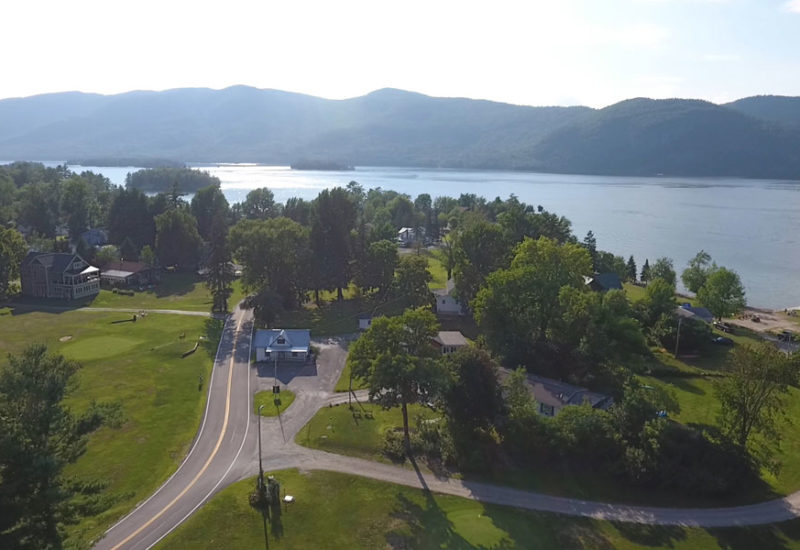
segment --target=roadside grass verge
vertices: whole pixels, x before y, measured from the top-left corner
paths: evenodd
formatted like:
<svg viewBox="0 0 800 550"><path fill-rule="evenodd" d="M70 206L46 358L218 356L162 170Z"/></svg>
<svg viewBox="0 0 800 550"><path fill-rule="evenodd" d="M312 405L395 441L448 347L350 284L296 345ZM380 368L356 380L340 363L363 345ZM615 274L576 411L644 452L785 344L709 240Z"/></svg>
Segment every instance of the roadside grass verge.
<svg viewBox="0 0 800 550"><path fill-rule="evenodd" d="M268 547L286 550L314 548L371 550L375 548L477 550L525 549L550 550L616 549L739 550L754 548L776 548L794 550L800 548L800 521L753 528L706 529L617 523L522 510L483 503L463 498L437 494L394 484L333 472L284 470L273 472L283 491L296 499L277 519L267 523L267 542L261 515L249 506L248 497L255 484L255 478L243 480L223 490L156 547L162 550L190 548L239 550Z"/></svg>
<svg viewBox="0 0 800 550"><path fill-rule="evenodd" d="M258 414L258 406L265 405L261 412L261 416L266 417L276 416L280 413L284 412L293 402L295 398L295 394L287 389L282 389L280 394L273 394L270 390L257 392L254 396L253 403L253 410L254 414ZM280 406L275 406L275 400L278 396L280 400Z"/></svg>
<svg viewBox="0 0 800 550"><path fill-rule="evenodd" d="M152 314L141 318L136 322L113 322L129 319L130 314L72 311L60 313L33 312L0 317L0 349L12 353L21 351L27 344L38 342L47 344L50 352L56 352L79 361L83 367L77 376L78 387L67 403L77 414L87 408L92 400L100 402L119 402L122 409L122 426L116 429L102 428L90 436L86 453L64 473L85 480L99 480L108 484L101 495L111 506L103 512L67 529L71 541L90 541L97 537L116 520L149 495L175 470L187 452L196 432L205 406L207 387L222 321L187 316ZM200 336L207 338L194 354L182 358L183 352L190 350ZM0 369L7 362L4 354L0 359Z"/></svg>

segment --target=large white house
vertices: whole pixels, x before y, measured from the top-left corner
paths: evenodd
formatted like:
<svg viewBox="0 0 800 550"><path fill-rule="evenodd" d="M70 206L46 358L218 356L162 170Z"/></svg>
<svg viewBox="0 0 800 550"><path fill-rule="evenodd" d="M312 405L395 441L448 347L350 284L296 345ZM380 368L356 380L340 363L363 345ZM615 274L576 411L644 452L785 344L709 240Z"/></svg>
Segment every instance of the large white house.
<svg viewBox="0 0 800 550"><path fill-rule="evenodd" d="M253 336L253 346L256 352L256 361L262 361L271 362L275 361L282 362L288 361L293 362L305 362L311 359L310 338L310 329L258 329Z"/></svg>
<svg viewBox="0 0 800 550"><path fill-rule="evenodd" d="M69 253L51 253L29 252L20 267L22 294L28 296L40 298L53 298L71 300L78 299L99 294L100 288L99 268L91 265L77 254Z"/></svg>

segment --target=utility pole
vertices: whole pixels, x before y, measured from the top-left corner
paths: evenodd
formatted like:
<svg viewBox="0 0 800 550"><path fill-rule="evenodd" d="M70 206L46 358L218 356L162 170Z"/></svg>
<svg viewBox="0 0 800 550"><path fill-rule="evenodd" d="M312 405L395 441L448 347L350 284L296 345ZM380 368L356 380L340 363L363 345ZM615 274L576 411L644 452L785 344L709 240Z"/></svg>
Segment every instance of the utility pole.
<svg viewBox="0 0 800 550"><path fill-rule="evenodd" d="M675 348L674 353L675 358L677 358L678 354L679 347L680 333L682 321L682 317L679 316L678 320L678 324L676 340Z"/></svg>
<svg viewBox="0 0 800 550"><path fill-rule="evenodd" d="M261 433L260 422L261 416L261 412L264 406L263 404L258 406L258 436L259 458L259 479L258 481L259 489L263 489L263 473L262 456Z"/></svg>

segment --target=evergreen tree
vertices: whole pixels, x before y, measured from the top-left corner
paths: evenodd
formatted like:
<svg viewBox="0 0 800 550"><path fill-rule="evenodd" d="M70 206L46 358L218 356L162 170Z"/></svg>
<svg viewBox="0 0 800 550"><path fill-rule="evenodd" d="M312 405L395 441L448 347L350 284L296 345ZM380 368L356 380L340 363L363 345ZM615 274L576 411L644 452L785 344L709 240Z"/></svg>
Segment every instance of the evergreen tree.
<svg viewBox="0 0 800 550"><path fill-rule="evenodd" d="M230 249L228 245L228 231L222 214L218 213L212 223L210 238L211 253L207 264L208 272L206 285L212 296L212 312L224 313L228 311L228 302L233 290L231 284L234 278L233 268L230 263L231 259Z"/></svg>
<svg viewBox="0 0 800 550"><path fill-rule="evenodd" d="M631 255L628 260L626 266L626 270L627 280L631 282L636 282L637 278L637 267L633 255Z"/></svg>
<svg viewBox="0 0 800 550"><path fill-rule="evenodd" d="M651 278L651 272L648 258L646 259L644 264L642 267L640 277L640 281L647 284Z"/></svg>

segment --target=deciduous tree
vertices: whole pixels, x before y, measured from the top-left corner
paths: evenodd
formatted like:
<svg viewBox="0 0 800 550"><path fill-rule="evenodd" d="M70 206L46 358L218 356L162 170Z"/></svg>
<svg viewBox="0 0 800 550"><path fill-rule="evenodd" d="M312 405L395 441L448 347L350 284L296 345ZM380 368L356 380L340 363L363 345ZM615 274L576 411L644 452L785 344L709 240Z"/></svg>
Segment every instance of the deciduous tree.
<svg viewBox="0 0 800 550"><path fill-rule="evenodd" d="M732 316L742 310L746 305L745 292L738 274L734 271L722 267L714 270L707 278L704 284L698 291L697 296L701 303L706 307L719 319Z"/></svg>
<svg viewBox="0 0 800 550"><path fill-rule="evenodd" d="M416 255L405 255L401 259L396 270L396 286L398 295L402 298L406 299L411 305L416 306L431 305L433 300L433 296L427 284L432 280L432 276L428 270L428 264L427 260L424 256Z"/></svg>
<svg viewBox="0 0 800 550"><path fill-rule="evenodd" d="M432 338L437 334L438 324L435 317L427 308L416 308L396 317L379 317L373 320L370 328L358 339L351 346L347 361L355 377L364 380L369 388L370 398L386 408L400 406L402 411L405 446L407 453L411 455L408 414L408 404L432 401L437 397L446 379L444 370L437 360L437 354L432 344Z"/></svg>
<svg viewBox="0 0 800 550"><path fill-rule="evenodd" d="M183 268L194 267L198 261L201 238L198 232L195 218L188 212L183 209L170 209L155 218L156 230L156 253L161 264L165 266L177 265Z"/></svg>
<svg viewBox="0 0 800 550"><path fill-rule="evenodd" d="M8 297L11 283L19 277L21 264L26 254L27 248L24 240L21 234L17 231L13 229L4 229L0 227L0 299L4 299Z"/></svg>
<svg viewBox="0 0 800 550"><path fill-rule="evenodd" d="M689 261L688 266L681 274L681 279L684 285L690 292L697 293L705 283L708 277L717 267L715 263L713 263L709 254L701 249L696 256Z"/></svg>

